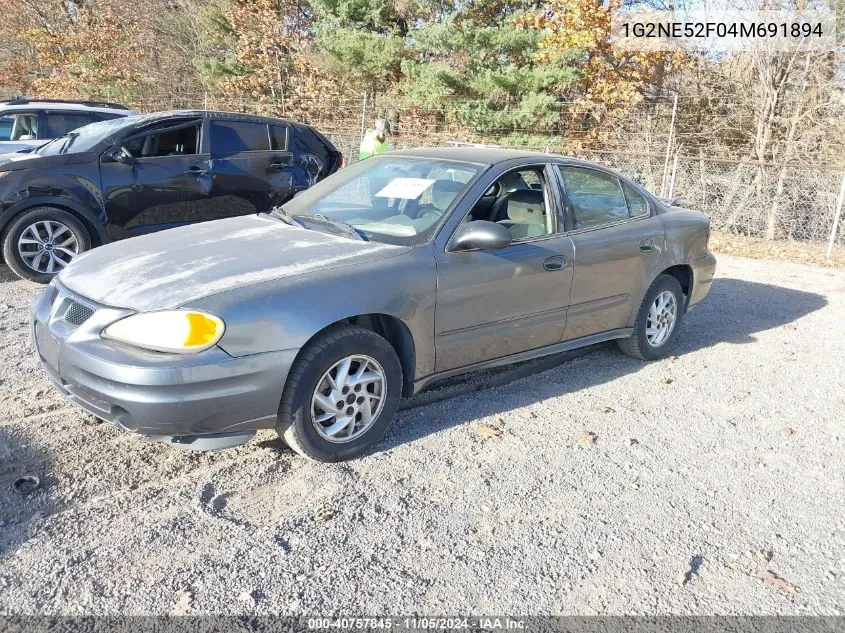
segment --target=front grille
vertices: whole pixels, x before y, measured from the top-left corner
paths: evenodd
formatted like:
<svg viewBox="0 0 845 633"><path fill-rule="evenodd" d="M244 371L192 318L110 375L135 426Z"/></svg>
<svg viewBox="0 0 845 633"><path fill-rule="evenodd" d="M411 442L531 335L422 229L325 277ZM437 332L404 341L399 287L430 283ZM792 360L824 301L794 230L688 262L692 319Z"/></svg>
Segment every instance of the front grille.
<svg viewBox="0 0 845 633"><path fill-rule="evenodd" d="M64 316L64 320L69 323L76 326L82 325L85 321L93 315L94 310L82 304L72 300Z"/></svg>

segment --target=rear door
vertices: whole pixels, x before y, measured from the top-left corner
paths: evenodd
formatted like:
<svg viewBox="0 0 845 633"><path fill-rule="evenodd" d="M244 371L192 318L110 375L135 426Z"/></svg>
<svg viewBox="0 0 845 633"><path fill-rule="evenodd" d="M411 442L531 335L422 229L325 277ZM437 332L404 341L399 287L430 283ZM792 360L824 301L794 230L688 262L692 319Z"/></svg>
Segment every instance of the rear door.
<svg viewBox="0 0 845 633"><path fill-rule="evenodd" d="M215 205L220 211L219 217L241 215L267 211L291 198L298 189L307 187L307 182L299 182L292 154L288 149L288 130L286 125L269 125L263 122L243 121L228 119L209 119L208 123L213 181L211 194Z"/></svg>
<svg viewBox="0 0 845 633"><path fill-rule="evenodd" d="M654 215L646 198L631 185L610 172L578 164L557 164L556 169L565 197L571 238L575 249L574 274L564 339L568 340L625 327L644 283L657 264L664 247L664 235L661 221Z"/></svg>

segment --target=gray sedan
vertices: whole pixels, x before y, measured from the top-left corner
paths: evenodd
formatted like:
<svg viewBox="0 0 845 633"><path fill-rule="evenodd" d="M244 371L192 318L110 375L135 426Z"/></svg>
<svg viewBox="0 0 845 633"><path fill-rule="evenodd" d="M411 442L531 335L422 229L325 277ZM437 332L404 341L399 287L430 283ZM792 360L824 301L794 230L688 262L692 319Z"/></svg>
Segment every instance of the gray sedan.
<svg viewBox="0 0 845 633"><path fill-rule="evenodd" d="M555 156L515 151L455 148L393 152L365 160L324 180L271 213L234 218L174 229L94 249L75 260L49 285L33 309L32 330L39 357L56 387L80 407L124 429L189 449L220 449L248 441L257 429L274 428L295 451L318 461L339 461L363 454L380 438L393 420L399 400L444 377L615 339L623 352L648 361L670 353L685 312L708 294L717 264L708 249L709 222L702 213L666 205L632 181L596 164Z"/></svg>

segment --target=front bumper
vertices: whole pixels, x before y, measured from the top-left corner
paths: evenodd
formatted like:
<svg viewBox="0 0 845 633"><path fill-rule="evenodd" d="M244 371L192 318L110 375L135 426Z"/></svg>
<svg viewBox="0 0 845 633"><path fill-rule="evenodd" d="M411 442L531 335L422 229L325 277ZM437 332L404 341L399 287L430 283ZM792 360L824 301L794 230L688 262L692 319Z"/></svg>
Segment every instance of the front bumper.
<svg viewBox="0 0 845 633"><path fill-rule="evenodd" d="M706 297L711 288L715 273L717 263L714 254L708 251L706 254L690 263L692 270L692 286L689 299L687 305L688 309Z"/></svg>
<svg viewBox="0 0 845 633"><path fill-rule="evenodd" d="M56 387L73 402L89 412L126 430L161 439L247 432L274 426L284 384L297 350L278 351L234 358L216 347L197 354L183 355L149 352L105 341L99 336L104 326L132 312L101 305L73 294L54 281L34 305L31 322L33 341L44 369ZM195 443L190 437L178 443L187 445Z"/></svg>

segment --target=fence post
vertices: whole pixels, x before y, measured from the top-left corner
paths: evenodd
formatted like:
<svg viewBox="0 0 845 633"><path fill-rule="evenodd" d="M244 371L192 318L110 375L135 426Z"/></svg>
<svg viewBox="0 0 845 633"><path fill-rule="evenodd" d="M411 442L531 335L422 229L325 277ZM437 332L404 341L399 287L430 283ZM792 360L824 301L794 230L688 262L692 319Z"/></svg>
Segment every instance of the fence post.
<svg viewBox="0 0 845 633"><path fill-rule="evenodd" d="M366 121L365 117L366 117L367 92L365 91L363 95L363 99L361 119L361 124L360 143L362 143L364 138Z"/></svg>
<svg viewBox="0 0 845 633"><path fill-rule="evenodd" d="M681 153L681 149L680 145L675 153L674 157L668 194L667 197L671 199L674 195L677 168L678 164L679 157Z"/></svg>
<svg viewBox="0 0 845 633"><path fill-rule="evenodd" d="M661 197L665 196L668 171L671 151L674 140L674 131L677 108L678 100L678 94L676 93L674 97L672 113L668 137L667 144L663 175L661 182L660 195Z"/></svg>
<svg viewBox="0 0 845 633"><path fill-rule="evenodd" d="M845 202L845 173L843 173L843 178L837 202L833 225L829 241L826 257L831 260L834 246L838 232L838 227L842 211L843 205Z"/></svg>

